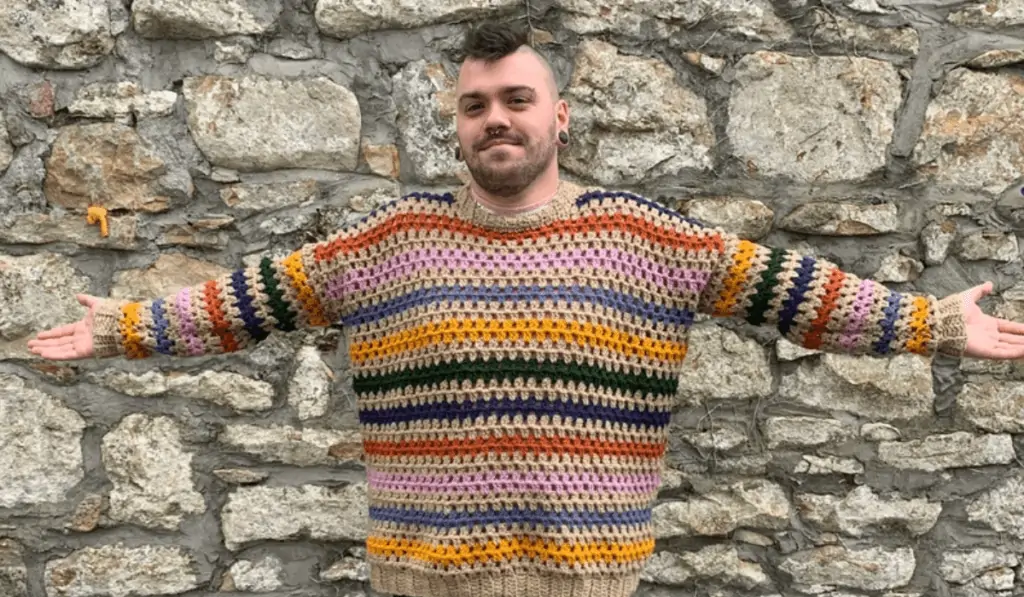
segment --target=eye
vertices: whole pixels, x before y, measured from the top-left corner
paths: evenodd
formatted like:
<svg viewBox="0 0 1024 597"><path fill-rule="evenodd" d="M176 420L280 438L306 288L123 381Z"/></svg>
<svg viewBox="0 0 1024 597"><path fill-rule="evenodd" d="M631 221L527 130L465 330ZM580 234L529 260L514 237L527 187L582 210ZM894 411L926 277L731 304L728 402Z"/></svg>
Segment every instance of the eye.
<svg viewBox="0 0 1024 597"><path fill-rule="evenodd" d="M482 105L478 103L474 103L472 104L468 104L464 109L465 113L470 113L478 111L482 108Z"/></svg>

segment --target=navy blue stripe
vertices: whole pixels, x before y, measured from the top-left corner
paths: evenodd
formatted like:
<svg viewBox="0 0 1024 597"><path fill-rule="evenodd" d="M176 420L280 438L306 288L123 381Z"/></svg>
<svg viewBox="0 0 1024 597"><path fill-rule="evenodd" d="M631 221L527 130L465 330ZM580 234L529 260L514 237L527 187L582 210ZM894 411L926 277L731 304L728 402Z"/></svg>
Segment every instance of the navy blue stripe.
<svg viewBox="0 0 1024 597"><path fill-rule="evenodd" d="M689 327L693 323L694 313L688 309L676 309L644 301L634 296L605 289L572 286L556 287L545 286L477 287L457 285L453 286L436 286L418 290L384 302L369 304L342 318L343 325L352 326L368 324L419 306L445 301L492 301L501 302L559 300L571 303L588 303L616 309L655 322Z"/></svg>
<svg viewBox="0 0 1024 597"><path fill-rule="evenodd" d="M890 345L895 337L895 322L899 314L899 307L902 297L899 293L890 290L887 307L883 311L885 316L881 324L883 332L880 338L874 345L875 351L880 354L888 354L891 350Z"/></svg>
<svg viewBox="0 0 1024 597"><path fill-rule="evenodd" d="M164 298L158 298L151 303L151 313L154 321L155 339L155 348L157 352L167 355L171 354L172 341L168 337L167 332L169 325L164 308Z"/></svg>
<svg viewBox="0 0 1024 597"><path fill-rule="evenodd" d="M676 220L689 223L702 228L707 226L702 222L695 219L684 216L678 212L656 202L639 195L622 191L589 191L580 196L576 201L577 207L581 207L591 202L600 202L606 199L624 198L644 206L654 209L660 214Z"/></svg>
<svg viewBox="0 0 1024 597"><path fill-rule="evenodd" d="M649 510L634 510L622 512L572 511L536 509L529 509L514 505L510 509L490 510L436 512L392 507L369 507L369 516L372 520L427 526L448 529L478 525L513 524L522 524L550 528L564 526L576 528L590 528L603 525L637 525L649 522L651 517Z"/></svg>
<svg viewBox="0 0 1024 597"><path fill-rule="evenodd" d="M236 300L235 304L238 308L246 330L250 336L258 340L262 340L266 338L268 334L262 327L264 320L258 317L254 308L252 299L248 294L248 288L245 280L244 271L237 270L232 273L231 280L231 284L234 294Z"/></svg>
<svg viewBox="0 0 1024 597"><path fill-rule="evenodd" d="M817 262L813 257L805 256L801 261L793 281L793 287L788 290L788 300L784 302L782 310L780 314L778 328L783 335L788 334L795 318L799 311L799 306L806 298L810 283L813 278L813 273Z"/></svg>
<svg viewBox="0 0 1024 597"><path fill-rule="evenodd" d="M424 420L441 420L455 422L470 421L480 417L535 414L539 416L560 415L564 418L585 420L605 420L661 428L670 423L671 413L642 410L635 410L603 405L582 404L572 400L560 400L538 399L534 395L521 399L502 399L433 404L417 404L387 409L366 410L359 413L360 424L383 424Z"/></svg>

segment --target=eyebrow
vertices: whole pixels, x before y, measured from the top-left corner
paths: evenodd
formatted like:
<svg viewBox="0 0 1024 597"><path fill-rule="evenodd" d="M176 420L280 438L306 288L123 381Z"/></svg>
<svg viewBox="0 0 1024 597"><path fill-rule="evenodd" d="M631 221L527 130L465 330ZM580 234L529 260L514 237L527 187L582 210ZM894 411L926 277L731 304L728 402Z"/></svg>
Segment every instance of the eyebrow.
<svg viewBox="0 0 1024 597"><path fill-rule="evenodd" d="M530 86L520 85L518 86L512 86L501 88L500 93L506 95L519 92L528 92L533 95L536 95L536 89ZM470 91L463 94L458 98L460 102L466 99L481 99L485 97L484 93L480 91Z"/></svg>

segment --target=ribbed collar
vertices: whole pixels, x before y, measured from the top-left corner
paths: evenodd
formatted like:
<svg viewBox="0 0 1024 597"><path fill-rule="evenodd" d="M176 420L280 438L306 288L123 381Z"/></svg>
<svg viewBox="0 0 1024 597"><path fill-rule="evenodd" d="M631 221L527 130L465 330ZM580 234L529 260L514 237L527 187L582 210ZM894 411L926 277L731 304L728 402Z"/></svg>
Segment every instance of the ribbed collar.
<svg viewBox="0 0 1024 597"><path fill-rule="evenodd" d="M470 192L468 184L462 186L455 192L455 209L458 216L470 222L489 229L508 231L522 230L541 226L571 216L576 209L575 199L584 193L585 189L573 183L561 180L555 194L551 201L544 206L524 213L509 215L497 214L478 204Z"/></svg>

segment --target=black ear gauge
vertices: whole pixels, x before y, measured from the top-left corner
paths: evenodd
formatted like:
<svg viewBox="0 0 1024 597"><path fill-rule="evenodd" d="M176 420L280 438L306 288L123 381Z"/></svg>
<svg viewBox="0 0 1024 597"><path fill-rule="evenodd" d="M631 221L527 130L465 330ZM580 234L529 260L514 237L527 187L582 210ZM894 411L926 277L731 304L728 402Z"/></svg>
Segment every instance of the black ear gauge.
<svg viewBox="0 0 1024 597"><path fill-rule="evenodd" d="M462 159L461 147L456 147L454 151L456 161L461 161Z"/></svg>
<svg viewBox="0 0 1024 597"><path fill-rule="evenodd" d="M569 141L569 136L567 132L563 131L559 131L558 136L559 141L564 145L568 145Z"/></svg>

